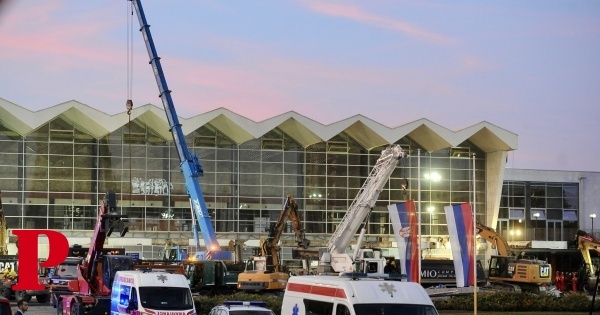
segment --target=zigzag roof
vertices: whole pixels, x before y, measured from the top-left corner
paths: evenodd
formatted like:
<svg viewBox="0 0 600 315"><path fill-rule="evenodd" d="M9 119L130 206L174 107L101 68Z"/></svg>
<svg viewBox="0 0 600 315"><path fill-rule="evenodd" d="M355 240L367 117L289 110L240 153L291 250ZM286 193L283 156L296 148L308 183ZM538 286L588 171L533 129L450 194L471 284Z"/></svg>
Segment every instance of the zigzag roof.
<svg viewBox="0 0 600 315"><path fill-rule="evenodd" d="M427 151L431 152L446 148L457 146L468 139L486 153L491 152L517 150L518 135L485 121L476 124L458 131L453 131L424 118L399 126L391 128L362 115L353 116L328 125L324 125L293 111L287 112L259 122L253 121L224 108L220 108L189 118L179 117L185 135L207 124L212 125L238 144L259 138L275 128L279 128L305 147L321 142L327 141L344 131L366 149L370 149L399 141L402 137L409 137ZM66 102L35 112L0 98L0 123L23 137L57 117L62 116L76 123L94 137L99 139L129 123L129 118L126 112L110 115L74 100ZM150 127L168 142L172 139L167 119L162 107L150 104L134 108L131 114L131 120L136 120Z"/></svg>

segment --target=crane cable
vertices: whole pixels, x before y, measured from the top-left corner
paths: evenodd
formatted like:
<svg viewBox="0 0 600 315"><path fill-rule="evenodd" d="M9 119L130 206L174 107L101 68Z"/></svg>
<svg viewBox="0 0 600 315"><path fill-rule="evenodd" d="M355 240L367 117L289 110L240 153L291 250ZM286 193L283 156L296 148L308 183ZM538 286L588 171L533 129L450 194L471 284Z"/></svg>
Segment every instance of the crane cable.
<svg viewBox="0 0 600 315"><path fill-rule="evenodd" d="M133 13L134 15L132 3L130 7L129 2L131 1L127 1L127 63L127 97L126 106L128 118L128 132L127 139L129 155L129 203L130 209L132 204L132 172L131 131L131 112L133 108L132 96L133 66Z"/></svg>

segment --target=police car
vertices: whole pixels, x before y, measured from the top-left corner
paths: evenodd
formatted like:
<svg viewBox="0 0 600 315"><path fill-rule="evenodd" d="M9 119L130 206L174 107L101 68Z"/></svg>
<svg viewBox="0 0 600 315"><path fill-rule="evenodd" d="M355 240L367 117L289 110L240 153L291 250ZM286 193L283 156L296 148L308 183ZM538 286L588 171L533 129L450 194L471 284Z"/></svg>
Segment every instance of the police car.
<svg viewBox="0 0 600 315"><path fill-rule="evenodd" d="M210 311L209 315L276 315L273 311L267 308L265 302L251 301L225 301L223 305L216 306Z"/></svg>

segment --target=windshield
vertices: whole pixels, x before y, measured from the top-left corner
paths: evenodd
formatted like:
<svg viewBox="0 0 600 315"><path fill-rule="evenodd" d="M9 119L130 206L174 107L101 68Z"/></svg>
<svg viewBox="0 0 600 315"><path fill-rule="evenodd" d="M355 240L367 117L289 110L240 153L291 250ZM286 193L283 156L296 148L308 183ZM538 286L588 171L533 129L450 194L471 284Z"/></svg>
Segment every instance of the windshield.
<svg viewBox="0 0 600 315"><path fill-rule="evenodd" d="M56 274L62 277L77 277L77 265L60 265L57 269L57 270Z"/></svg>
<svg viewBox="0 0 600 315"><path fill-rule="evenodd" d="M425 305L401 304L354 304L355 313L358 315L438 315L437 311L433 306Z"/></svg>
<svg viewBox="0 0 600 315"><path fill-rule="evenodd" d="M140 287L139 290L141 305L145 308L160 310L186 310L193 309L193 302L189 287Z"/></svg>
<svg viewBox="0 0 600 315"><path fill-rule="evenodd" d="M273 312L269 310L230 310L230 315L275 315L274 312Z"/></svg>

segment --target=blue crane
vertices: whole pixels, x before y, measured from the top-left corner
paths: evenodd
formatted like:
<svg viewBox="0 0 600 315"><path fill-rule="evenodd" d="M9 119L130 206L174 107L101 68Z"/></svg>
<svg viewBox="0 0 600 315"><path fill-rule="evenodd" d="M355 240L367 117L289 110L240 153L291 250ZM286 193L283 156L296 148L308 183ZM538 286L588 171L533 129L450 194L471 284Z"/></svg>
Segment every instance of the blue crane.
<svg viewBox="0 0 600 315"><path fill-rule="evenodd" d="M206 252L200 255L199 259L215 259L232 260L232 253L228 251L221 251L206 205L201 187L198 181L199 177L203 176L203 169L196 153L192 155L189 151L174 105L163 71L154 43L150 30L150 25L147 23L142 5L140 0L131 0L139 21L140 27L150 59L150 63L152 67L158 87L163 106L165 110L172 135L179 157L181 170L184 176L186 188L190 198L190 202L195 218L193 226L193 231L197 249L199 245L198 227L201 231L206 247Z"/></svg>

